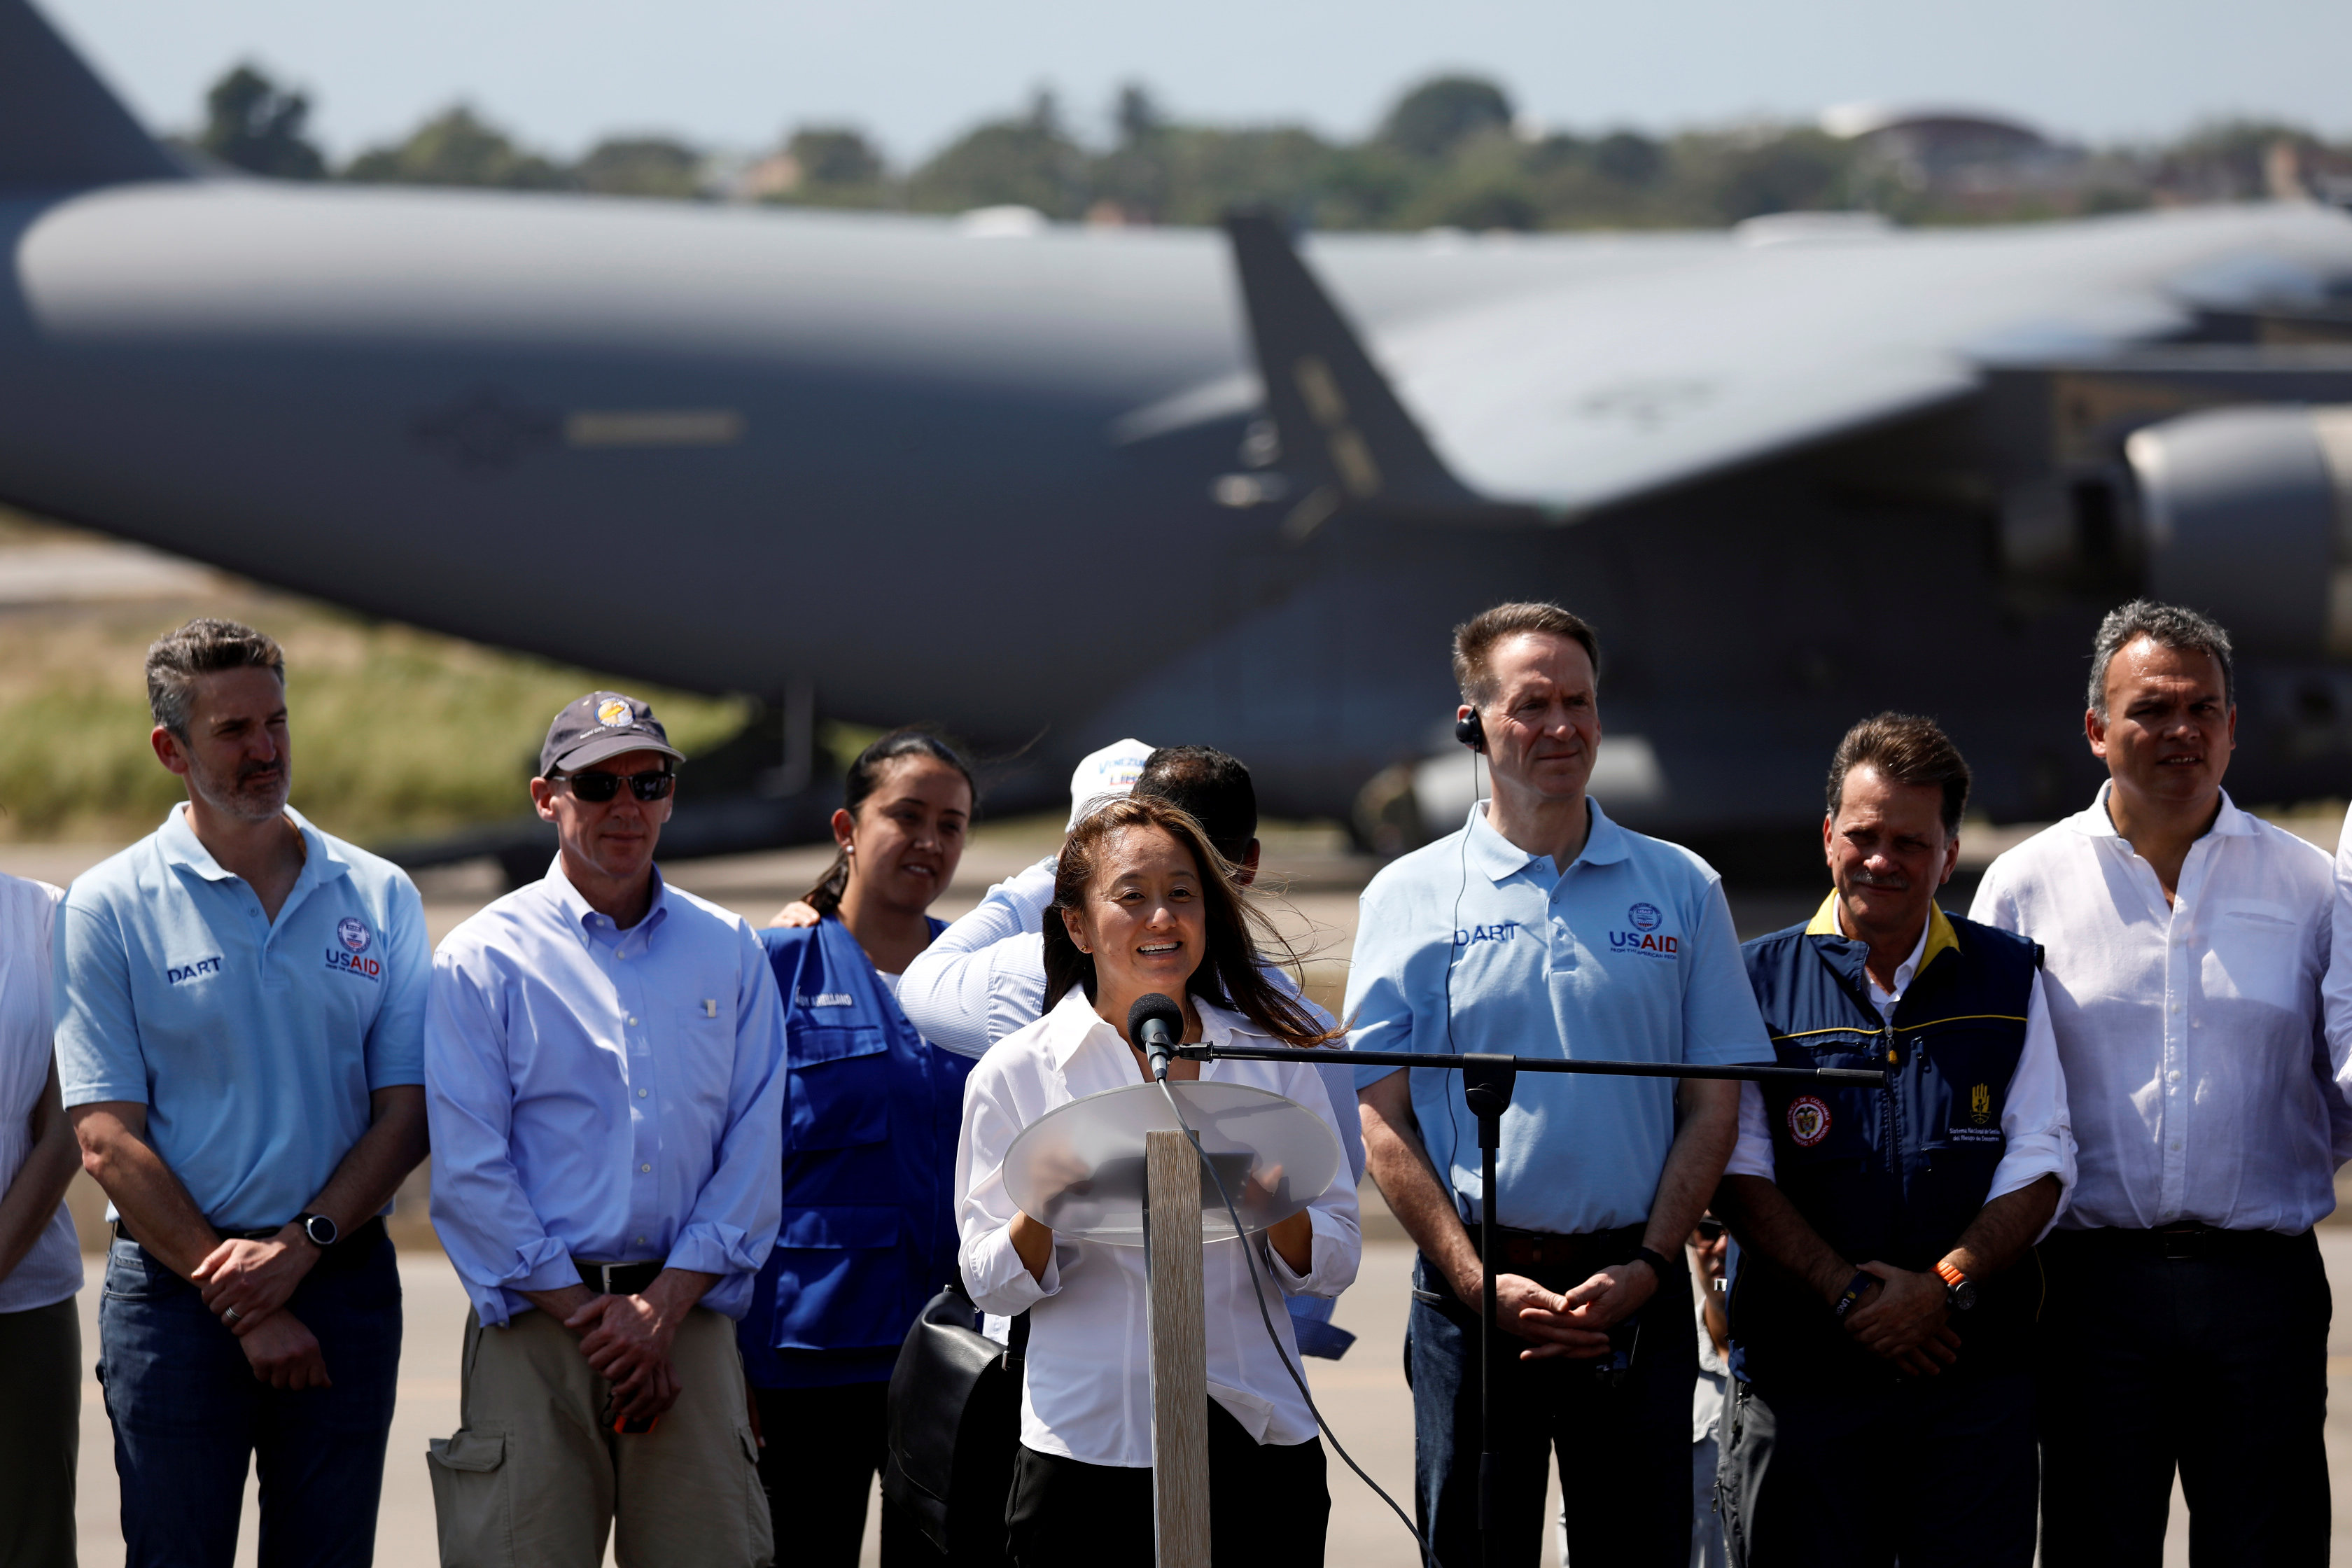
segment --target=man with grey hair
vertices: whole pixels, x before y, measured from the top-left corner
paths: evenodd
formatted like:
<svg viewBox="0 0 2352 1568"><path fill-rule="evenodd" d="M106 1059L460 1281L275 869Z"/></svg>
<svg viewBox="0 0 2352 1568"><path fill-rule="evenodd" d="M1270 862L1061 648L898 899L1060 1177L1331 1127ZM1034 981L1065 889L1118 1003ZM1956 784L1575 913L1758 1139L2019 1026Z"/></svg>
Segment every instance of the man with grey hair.
<svg viewBox="0 0 2352 1568"><path fill-rule="evenodd" d="M273 639L236 623L205 618L158 640L146 659L154 752L188 792L159 830L76 880L55 922L56 1047L62 1091L88 1169L110 1195L113 1235L99 1314L105 1405L112 1423L128 1563L226 1565L234 1560L247 1462L258 1463L264 1558L278 1563L365 1563L371 1558L402 1335L399 1274L380 1215L426 1150L422 1038L430 961L417 889L399 868L317 829L292 808L283 655Z"/></svg>
<svg viewBox="0 0 2352 1568"><path fill-rule="evenodd" d="M1998 858L1982 879L1971 917L2041 944L2049 1008L2079 1151L2078 1185L2042 1252L2047 1285L2042 1363L2042 1562L2050 1567L2159 1562L2176 1467L2189 1503L2192 1560L2324 1563L2329 1549L2329 1479L2324 1440L2330 1293L2312 1226L2334 1208L2333 1173L2352 1151L2352 1109L2338 1088L2323 1017L2332 893L2328 858L2314 847L2236 808L2221 785L2235 735L2231 648L2224 629L2195 611L2141 599L2107 616L2095 643L2084 734L2110 774L2092 805Z"/></svg>

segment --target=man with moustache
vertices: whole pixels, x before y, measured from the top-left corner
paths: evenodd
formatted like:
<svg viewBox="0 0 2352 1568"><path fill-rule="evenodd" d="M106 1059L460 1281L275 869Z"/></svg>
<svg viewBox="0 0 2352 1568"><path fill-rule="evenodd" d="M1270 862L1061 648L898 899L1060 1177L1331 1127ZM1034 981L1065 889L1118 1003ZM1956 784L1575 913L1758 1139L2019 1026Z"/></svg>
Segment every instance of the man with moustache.
<svg viewBox="0 0 2352 1568"><path fill-rule="evenodd" d="M234 1558L247 1464L258 1467L265 1560L342 1565L371 1561L402 1333L399 1275L380 1215L426 1149L421 1040L428 969L424 920L416 889L398 868L318 829L287 805L291 771L282 652L269 637L231 622L202 618L154 643L145 663L156 756L188 791L158 831L76 880L55 923L60 1084L88 1168L110 1195L113 1234L100 1311L100 1378L112 1426L128 1563L226 1567Z"/></svg>
<svg viewBox="0 0 2352 1568"><path fill-rule="evenodd" d="M530 790L536 810L558 827L559 851L545 878L497 900L450 932L434 958L424 1057L436 1159L432 1217L472 1304L465 1331L459 1431L429 1446L442 1562L595 1567L613 1531L617 1560L642 1568L761 1568L775 1556L735 1331L779 1228L785 1084L783 1014L764 948L743 919L668 886L653 863L683 758L646 703L602 690L569 704L551 722Z"/></svg>
<svg viewBox="0 0 2352 1568"><path fill-rule="evenodd" d="M2221 787L2236 718L2231 641L2222 627L2191 610L2141 599L2106 616L2095 639L2084 731L2110 774L2092 805L2005 853L1986 872L1971 914L2039 943L2081 1170L2065 1215L2041 1249L2048 1279L2039 1407L2044 1484L2041 1558L2051 1568L2159 1562L2176 1467L2189 1506L2192 1562L2324 1563L2330 1536L2329 1477L2324 1437L2330 1297L2313 1225L2334 1208L2333 1173L2352 1149L2352 1113L2336 1084L2323 1023L2322 984L2330 959L2331 865L2321 850L2236 808Z"/></svg>
<svg viewBox="0 0 2352 1568"><path fill-rule="evenodd" d="M2034 1551L2036 1472L2031 1338L2041 1286L2028 1252L2058 1212L2074 1164L2063 1089L2034 946L2005 931L1948 917L1934 900L1957 864L1969 770L1949 738L1926 718L1885 712L1851 728L1831 763L1822 842L1834 889L1810 922L1747 942L1742 953L1781 1066L1885 1070L1885 1088L1806 1083L1742 1084L1740 1136L1716 1205L1743 1245L1729 1327L1733 1383L1718 1487L1730 1559L1744 1568L1987 1564L2028 1568Z"/></svg>
<svg viewBox="0 0 2352 1568"><path fill-rule="evenodd" d="M1683 1566L1692 1551L1691 1405L1697 1364L1685 1243L1708 1204L1738 1135L1736 1083L1524 1073L1500 1130L1496 1230L1499 1346L1492 1366L1495 1527L1481 1542L1478 1349L1485 1276L1469 1226L1478 1219L1481 1153L1458 1072L1364 1067L1356 1075L1369 1163L1391 1208L1420 1247L1407 1344L1416 1421L1417 1502L1423 1531L1444 1563L1533 1568L1541 1546L1547 1465L1558 1455L1570 1553L1577 1562ZM1511 604L1494 607L1455 629L1456 732L1492 765L1493 796L1475 805L1463 830L1392 862L1365 889L1344 1013L1354 1048L1501 1053L1722 1065L1770 1059L1718 878L1694 854L1614 825L1585 791L1601 740L1593 628L1557 605Z"/></svg>

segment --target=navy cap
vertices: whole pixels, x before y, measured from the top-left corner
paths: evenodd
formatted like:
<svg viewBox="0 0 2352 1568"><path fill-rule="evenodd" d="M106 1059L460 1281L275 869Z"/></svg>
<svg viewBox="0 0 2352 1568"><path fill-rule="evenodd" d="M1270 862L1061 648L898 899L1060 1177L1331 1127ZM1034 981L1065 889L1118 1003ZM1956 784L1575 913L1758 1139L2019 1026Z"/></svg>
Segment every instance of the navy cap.
<svg viewBox="0 0 2352 1568"><path fill-rule="evenodd" d="M682 762L685 755L668 742L666 731L646 704L623 694L598 690L577 700L562 710L551 725L540 755L539 776L545 777L558 771L574 772L616 755L649 749Z"/></svg>

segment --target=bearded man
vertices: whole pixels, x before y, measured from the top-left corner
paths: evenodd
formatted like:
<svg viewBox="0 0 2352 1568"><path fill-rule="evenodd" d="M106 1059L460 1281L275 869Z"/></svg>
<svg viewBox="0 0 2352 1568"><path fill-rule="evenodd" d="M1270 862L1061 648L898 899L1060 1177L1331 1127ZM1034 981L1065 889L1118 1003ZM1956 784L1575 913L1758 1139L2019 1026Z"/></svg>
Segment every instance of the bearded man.
<svg viewBox="0 0 2352 1568"><path fill-rule="evenodd" d="M399 1275L381 1215L426 1149L422 1043L430 960L419 893L398 868L318 830L289 805L290 755L282 653L271 637L233 622L200 618L153 644L146 663L154 754L188 791L158 831L77 879L55 921L58 1076L86 1166L110 1195L113 1234L100 1317L104 1403L112 1424L128 1563L227 1566L234 1560L247 1468L258 1464L263 1560L295 1565L370 1562L402 1335Z"/></svg>

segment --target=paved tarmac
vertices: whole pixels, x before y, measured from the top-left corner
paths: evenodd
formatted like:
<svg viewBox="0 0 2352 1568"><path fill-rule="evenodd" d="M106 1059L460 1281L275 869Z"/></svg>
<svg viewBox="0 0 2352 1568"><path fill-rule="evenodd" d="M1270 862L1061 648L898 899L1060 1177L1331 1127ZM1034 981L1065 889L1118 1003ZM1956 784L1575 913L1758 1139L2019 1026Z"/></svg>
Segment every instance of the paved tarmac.
<svg viewBox="0 0 2352 1568"><path fill-rule="evenodd" d="M460 1332L467 1308L454 1273L437 1250L407 1252L402 1261L407 1326L396 1413L391 1437L376 1560L381 1568L427 1568L436 1562L431 1495L424 1455L428 1439L446 1436L457 1426ZM1401 1241L1370 1243L1360 1281L1339 1303L1336 1321L1360 1337L1342 1362L1307 1361L1308 1381L1330 1426L1360 1465L1410 1512L1412 1457L1411 1399L1400 1367L1412 1248ZM1417 1559L1410 1536L1377 1499L1332 1456L1330 1465L1332 1510L1326 1561L1351 1568L1414 1568ZM85 1380L79 1507L83 1568L119 1568L123 1559L117 1521L119 1502L108 1428L95 1380ZM2331 1336L2328 1446L2332 1473L2352 1475L2352 1326L2339 1320ZM2352 1289L2352 1226L2328 1226L2321 1231L2333 1289L2340 1300ZM80 1295L87 1360L95 1360L98 1271L93 1258L92 1280ZM2187 1564L2186 1512L2177 1493L2165 1563ZM240 1568L257 1563L253 1489L250 1481L237 1560ZM2338 1510L2336 1540L2352 1562L2352 1522ZM879 1558L871 1511L863 1568L877 1568ZM1544 1568L1558 1568L1557 1553L1548 1542ZM1559 1487L1554 1478L1551 1509L1557 1510Z"/></svg>
<svg viewBox="0 0 2352 1568"><path fill-rule="evenodd" d="M459 1338L466 1309L462 1292L423 1220L424 1182L404 1190L394 1219L402 1244L407 1331L375 1558L385 1568L416 1568L437 1561L425 1444L457 1426ZM1400 1366L1412 1249L1368 1189L1366 1258L1359 1283L1339 1301L1336 1321L1360 1337L1342 1362L1308 1361L1309 1381L1331 1426L1360 1464L1410 1511L1412 1453L1411 1400ZM1276 910L1286 932L1311 951L1310 984L1333 1003L1352 937L1356 895L1370 864L1348 856L1330 835L1308 834L1275 838L1268 846L1268 869L1288 885ZM738 910L758 923L818 876L830 856L807 850L682 865L673 874L677 884ZM1333 1506L1326 1560L1352 1568L1412 1568L1418 1558L1406 1530L1334 1456L1330 1467ZM115 1568L123 1562L110 1434L95 1379L85 1379L79 1510L84 1568ZM936 912L949 919L969 908L988 884L1051 847L1053 831L1014 825L976 842ZM2332 1471L2352 1477L2352 1323L2339 1320L2330 1337L2328 1444ZM434 941L499 891L491 874L477 867L423 879ZM0 848L0 869L64 882L110 851L110 846L21 846ZM1790 889L1738 895L1733 910L1744 936L1801 919L1819 902L1818 891ZM2352 1225L2326 1225L2319 1232L2337 1300L2352 1290ZM81 1304L87 1363L94 1363L100 1260L93 1256ZM2166 1563L2187 1564L2186 1513L2176 1491ZM73 1199L88 1241L99 1235L97 1195L82 1178ZM253 1490L250 1480L237 1563L257 1562ZM2339 1510L2337 1535L2352 1563L2352 1524ZM864 1563L879 1563L871 1513ZM1544 1568L1559 1568L1555 1546L1546 1543Z"/></svg>

